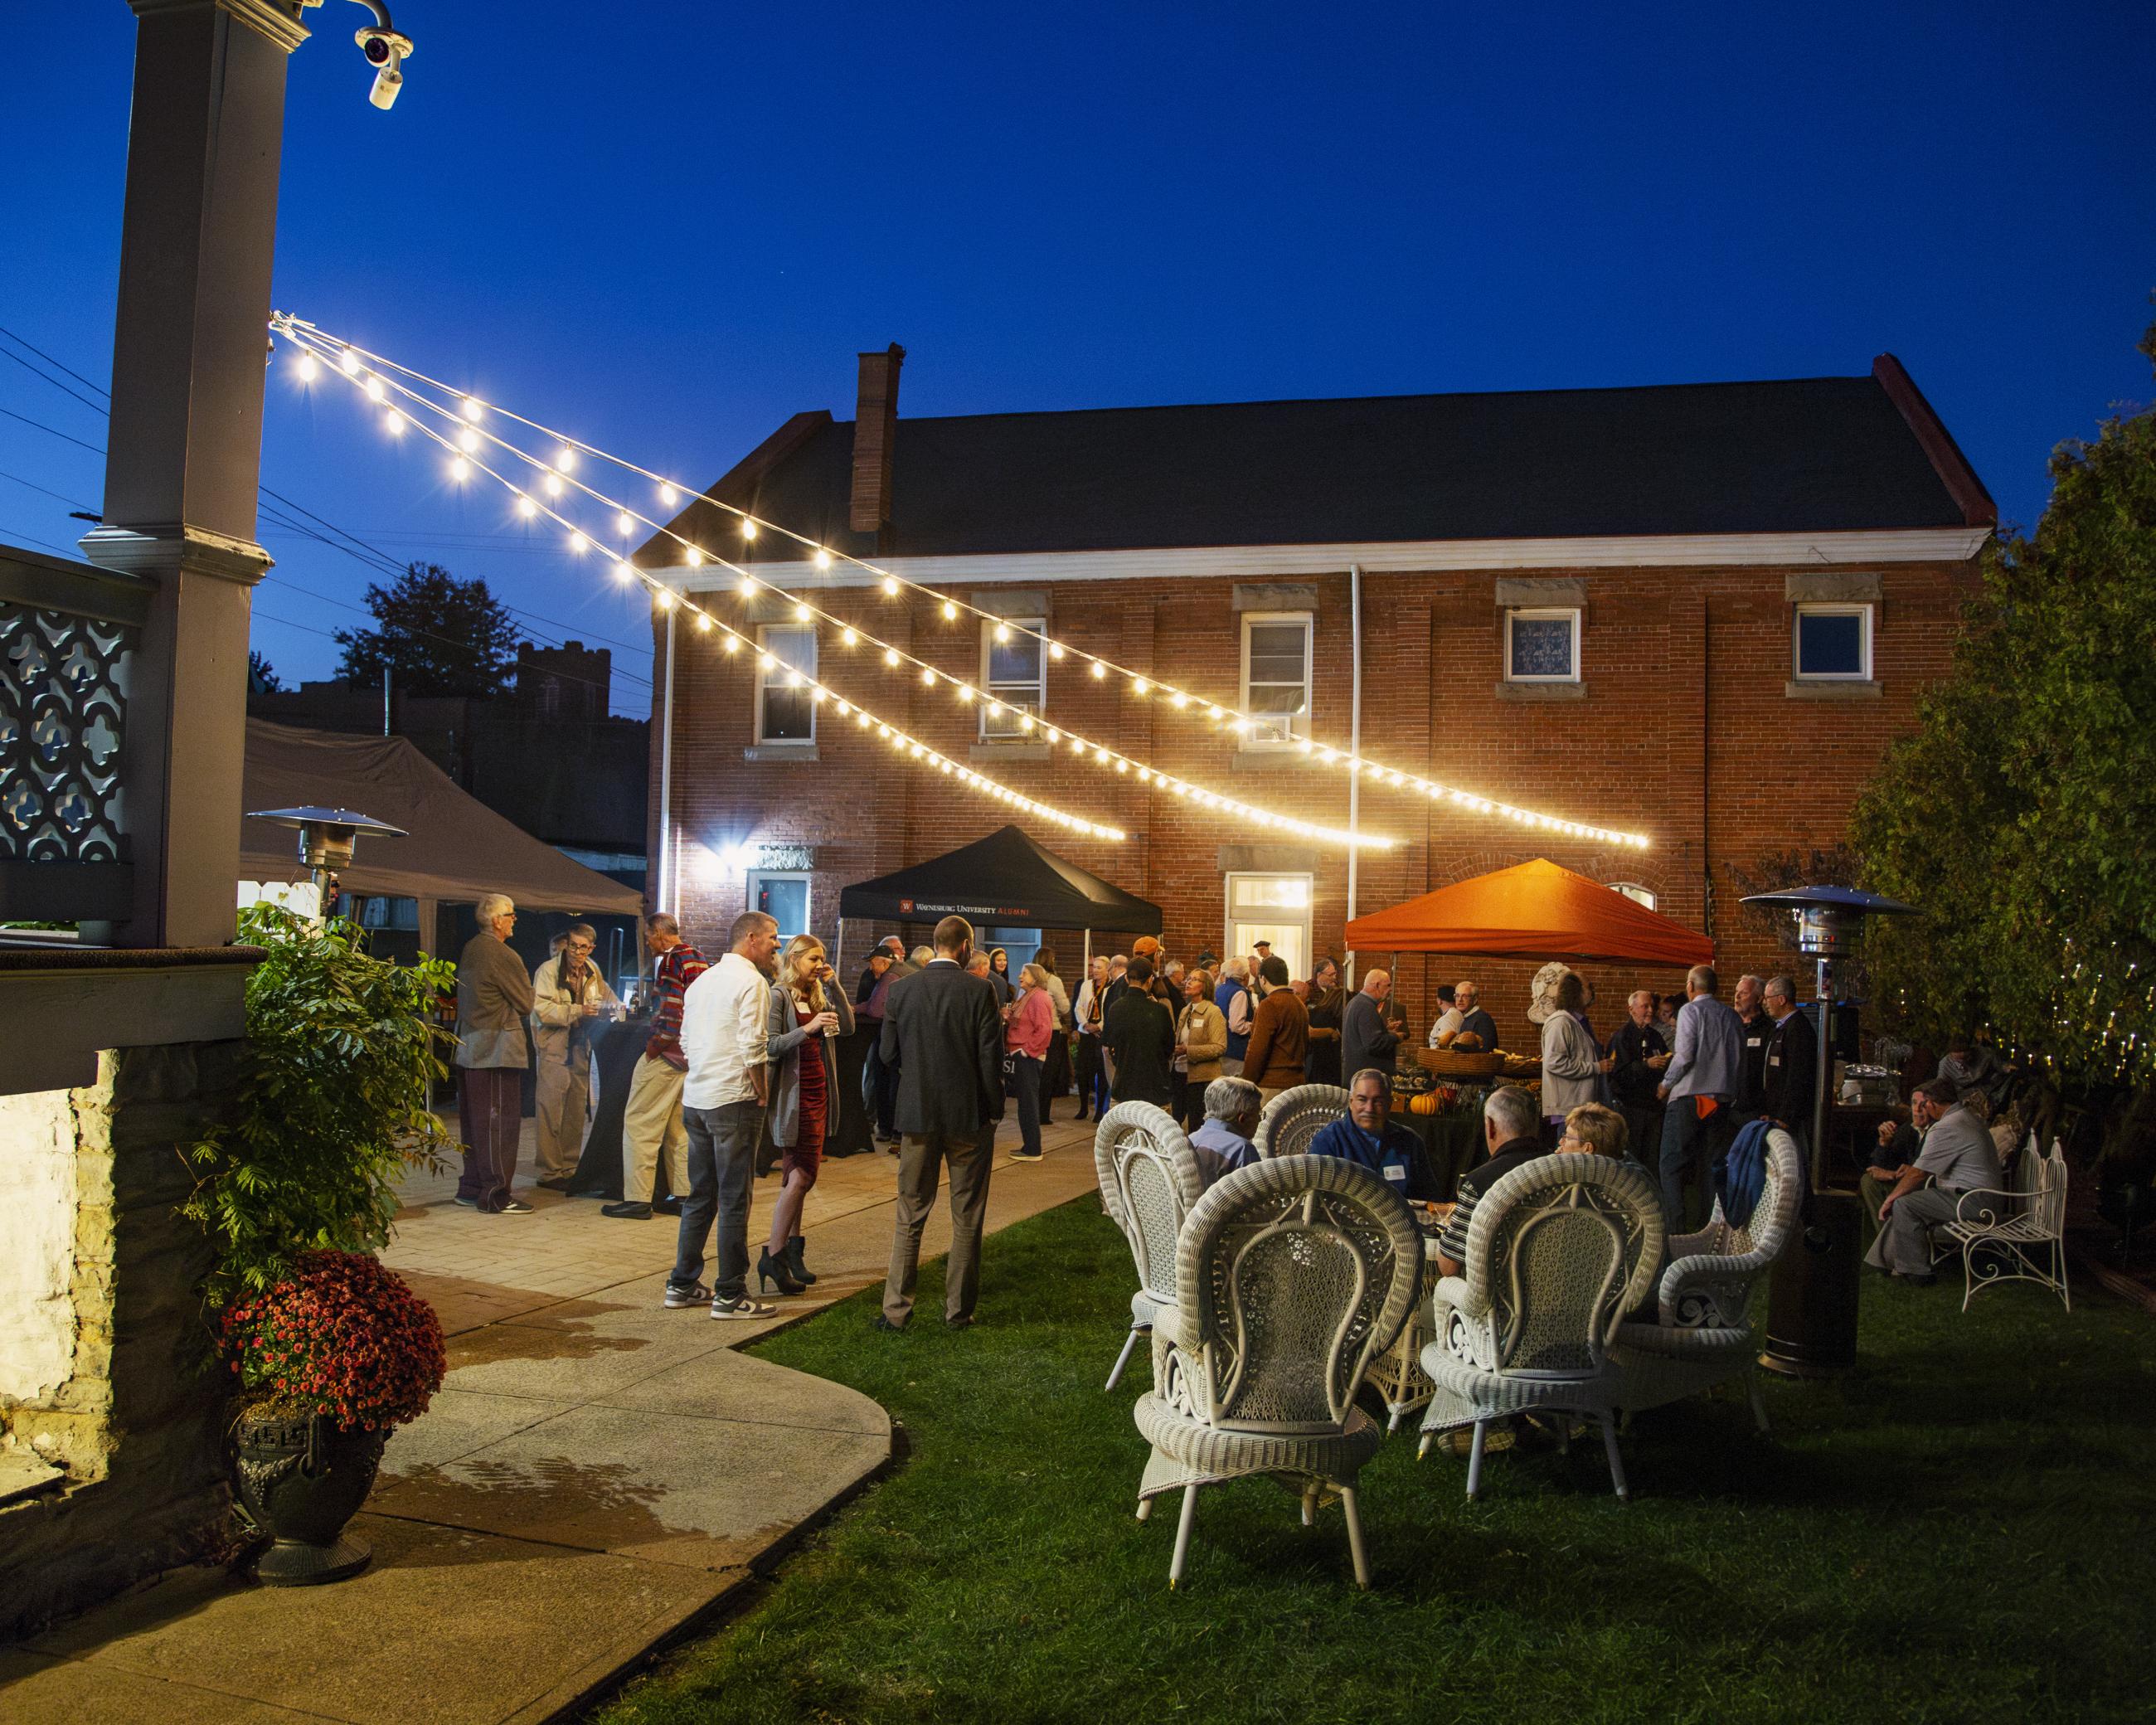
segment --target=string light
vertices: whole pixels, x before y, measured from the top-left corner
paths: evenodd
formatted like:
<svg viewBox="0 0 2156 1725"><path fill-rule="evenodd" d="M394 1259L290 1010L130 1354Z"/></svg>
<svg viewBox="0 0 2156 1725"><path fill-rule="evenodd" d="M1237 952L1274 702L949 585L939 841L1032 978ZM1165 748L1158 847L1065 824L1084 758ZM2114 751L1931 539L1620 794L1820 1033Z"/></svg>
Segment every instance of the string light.
<svg viewBox="0 0 2156 1725"><path fill-rule="evenodd" d="M382 417L383 429L393 437L402 437L406 428L406 417L393 408L385 412Z"/></svg>
<svg viewBox="0 0 2156 1725"><path fill-rule="evenodd" d="M536 501L527 495L520 493L516 498L516 511L520 516L528 519L535 516L538 511Z"/></svg>
<svg viewBox="0 0 2156 1725"><path fill-rule="evenodd" d="M661 506L671 510L678 506L680 495L676 486L670 482L663 482L659 488L658 494Z"/></svg>
<svg viewBox="0 0 2156 1725"><path fill-rule="evenodd" d="M296 369L298 377L302 382L313 382L320 373L320 363L311 352L302 352Z"/></svg>
<svg viewBox="0 0 2156 1725"><path fill-rule="evenodd" d="M483 412L482 405L475 398L468 396L461 403L461 413L465 419L475 424L480 420Z"/></svg>
<svg viewBox="0 0 2156 1725"><path fill-rule="evenodd" d="M476 454L480 447L480 439L476 431L468 429L459 434L458 440L459 447L466 454Z"/></svg>
<svg viewBox="0 0 2156 1725"><path fill-rule="evenodd" d="M624 537L634 531L635 523L633 518L624 512L616 514L615 525L618 533Z"/></svg>

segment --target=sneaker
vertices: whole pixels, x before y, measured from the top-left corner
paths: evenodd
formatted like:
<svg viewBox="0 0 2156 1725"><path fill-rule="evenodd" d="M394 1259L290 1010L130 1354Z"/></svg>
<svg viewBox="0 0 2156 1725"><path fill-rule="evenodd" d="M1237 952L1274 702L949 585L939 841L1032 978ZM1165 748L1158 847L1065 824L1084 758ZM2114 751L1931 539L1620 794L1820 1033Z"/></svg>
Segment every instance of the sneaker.
<svg viewBox="0 0 2156 1725"><path fill-rule="evenodd" d="M1036 1149L1029 1149L1021 1145L1010 1152L1010 1160L1020 1162L1039 1162L1044 1159L1043 1153Z"/></svg>
<svg viewBox="0 0 2156 1725"><path fill-rule="evenodd" d="M649 1219L653 1213L653 1205L640 1201L626 1200L603 1204L600 1212L603 1216L634 1219Z"/></svg>
<svg viewBox="0 0 2156 1725"><path fill-rule="evenodd" d="M477 1209L478 1200L474 1197L459 1194L453 1199L455 1204L462 1207Z"/></svg>
<svg viewBox="0 0 2156 1725"><path fill-rule="evenodd" d="M530 1204L514 1197L505 1199L497 1213L506 1214L527 1214L532 1213L533 1208Z"/></svg>
<svg viewBox="0 0 2156 1725"><path fill-rule="evenodd" d="M665 1288L663 1304L666 1309L685 1309L711 1301L712 1298L711 1290L700 1281L684 1289L670 1283Z"/></svg>
<svg viewBox="0 0 2156 1725"><path fill-rule="evenodd" d="M753 1299L745 1294L731 1300L714 1296L711 1302L710 1312L713 1319L759 1319L777 1316L778 1308L775 1305Z"/></svg>

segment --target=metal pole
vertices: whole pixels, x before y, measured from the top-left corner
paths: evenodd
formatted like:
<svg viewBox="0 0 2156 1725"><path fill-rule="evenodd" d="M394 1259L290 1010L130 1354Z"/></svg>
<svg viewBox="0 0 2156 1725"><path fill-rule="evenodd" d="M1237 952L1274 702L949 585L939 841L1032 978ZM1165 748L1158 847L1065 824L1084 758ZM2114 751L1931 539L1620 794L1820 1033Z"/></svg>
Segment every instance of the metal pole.
<svg viewBox="0 0 2156 1725"><path fill-rule="evenodd" d="M1351 564L1351 752L1359 759L1362 675L1361 592L1359 565ZM1346 920L1352 924L1357 915L1358 888L1360 771L1349 774L1348 846L1346 905ZM1351 948L1344 953L1342 985L1350 993L1355 988L1355 953Z"/></svg>
<svg viewBox="0 0 2156 1725"><path fill-rule="evenodd" d="M678 870L674 867L670 809L670 793L675 649L675 611L670 605L665 614L666 660L663 691L659 832L659 880L654 902L660 911L670 908L669 891L674 896L670 908L679 916Z"/></svg>
<svg viewBox="0 0 2156 1725"><path fill-rule="evenodd" d="M392 735L392 668L386 663L382 670L382 735L386 737Z"/></svg>
<svg viewBox="0 0 2156 1725"><path fill-rule="evenodd" d="M1822 955L1817 963L1817 989L1820 1011L1819 1047L1813 1112L1810 1182L1814 1192L1825 1189L1827 1121L1830 1104L1830 1019L1832 1009L1832 960Z"/></svg>

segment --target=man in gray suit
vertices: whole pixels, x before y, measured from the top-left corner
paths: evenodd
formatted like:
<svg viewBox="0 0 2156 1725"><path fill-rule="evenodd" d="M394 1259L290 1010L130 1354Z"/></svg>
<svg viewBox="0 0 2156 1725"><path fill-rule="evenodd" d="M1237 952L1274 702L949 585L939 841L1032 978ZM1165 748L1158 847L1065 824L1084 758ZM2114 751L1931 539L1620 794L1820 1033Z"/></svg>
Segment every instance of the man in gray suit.
<svg viewBox="0 0 2156 1725"><path fill-rule="evenodd" d="M1972 1111L1959 1104L1956 1088L1950 1081L1936 1079L1917 1087L1912 1101L1914 1117L1923 1135L1917 1158L1904 1168L1876 1209L1880 1229L1866 1260L1880 1271L1926 1286L1936 1281L1930 1260L1930 1230L1938 1224L1957 1219L1964 1194L1979 1188L1997 1191L2004 1183L1998 1156L1988 1128ZM2004 1199L1972 1200L1967 1217L1994 1216Z"/></svg>
<svg viewBox="0 0 2156 1725"><path fill-rule="evenodd" d="M952 915L937 924L932 961L888 990L880 1041L881 1060L899 1068L894 1114L901 1140L894 1239L879 1329L900 1331L911 1317L921 1233L937 1199L940 1170L948 1163L952 1239L947 1262L946 1322L954 1329L971 1324L978 1289L979 1251L993 1159L994 1128L1003 1115L1002 1024L990 984L967 973L974 932L966 919Z"/></svg>

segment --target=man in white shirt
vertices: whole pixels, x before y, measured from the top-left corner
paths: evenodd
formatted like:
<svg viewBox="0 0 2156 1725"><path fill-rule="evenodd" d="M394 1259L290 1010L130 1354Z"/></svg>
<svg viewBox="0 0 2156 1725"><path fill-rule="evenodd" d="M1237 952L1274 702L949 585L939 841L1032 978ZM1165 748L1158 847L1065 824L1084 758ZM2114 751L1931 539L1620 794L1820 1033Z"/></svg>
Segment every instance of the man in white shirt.
<svg viewBox="0 0 2156 1725"><path fill-rule="evenodd" d="M1430 1028L1427 1045L1433 1049L1440 1047L1445 1038L1457 1033L1464 1023L1465 1015L1456 1004L1456 992L1453 984L1440 984L1436 993L1440 1011Z"/></svg>
<svg viewBox="0 0 2156 1725"><path fill-rule="evenodd" d="M1709 1173L1713 1161L1727 1146L1731 1135L1731 1106L1742 1084L1743 1025L1734 1011L1717 999L1718 978L1712 965L1697 965L1686 974L1686 1004L1679 1012L1674 1049L1657 1093L1666 1104L1658 1171L1667 1229L1673 1235L1684 1229L1683 1191L1687 1168L1697 1164L1702 1205L1709 1202Z"/></svg>
<svg viewBox="0 0 2156 1725"><path fill-rule="evenodd" d="M748 1296L746 1287L749 1263L747 1240L753 1164L767 1097L767 1047L770 977L780 944L777 922L766 913L747 911L733 921L728 953L691 983L684 995L680 1041L688 1067L682 1091L683 1119L688 1135L689 1190L682 1201L676 1260L663 1297L668 1309L681 1309L708 1301L713 1319L773 1316L776 1307ZM699 1280L716 1217L716 1267L712 1287Z"/></svg>

